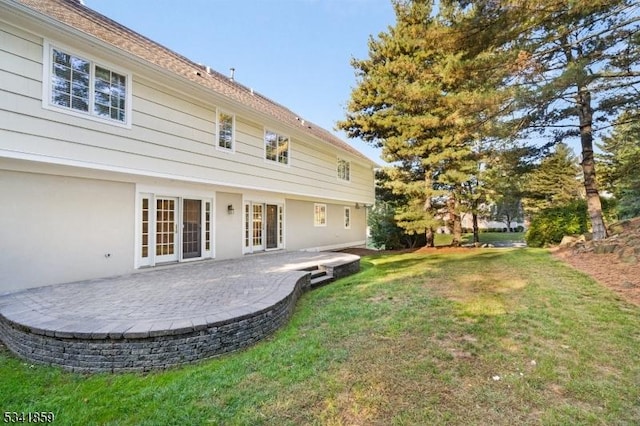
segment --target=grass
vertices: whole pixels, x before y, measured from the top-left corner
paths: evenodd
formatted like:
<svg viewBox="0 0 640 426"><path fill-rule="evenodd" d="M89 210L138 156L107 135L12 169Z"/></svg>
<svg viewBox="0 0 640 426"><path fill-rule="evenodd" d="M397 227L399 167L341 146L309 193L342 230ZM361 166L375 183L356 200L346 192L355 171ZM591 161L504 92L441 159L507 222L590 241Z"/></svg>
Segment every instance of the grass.
<svg viewBox="0 0 640 426"><path fill-rule="evenodd" d="M381 255L364 258L362 272L302 296L292 320L273 336L248 350L194 365L145 375L78 375L43 366L33 366L0 350L0 406L5 411L55 411L57 424L291 424L379 424L383 425L436 424L638 424L640 420L640 308L625 303L594 281L560 263L543 250L486 250L457 254L416 254Z"/></svg>
<svg viewBox="0 0 640 426"><path fill-rule="evenodd" d="M479 233L480 244L490 244L516 242L524 242L524 232L507 232L503 233L497 232L485 232ZM436 234L434 242L436 246L445 246L451 244L453 237L451 234ZM473 240L473 234L467 233L468 234L463 234L462 239L463 244L471 243Z"/></svg>

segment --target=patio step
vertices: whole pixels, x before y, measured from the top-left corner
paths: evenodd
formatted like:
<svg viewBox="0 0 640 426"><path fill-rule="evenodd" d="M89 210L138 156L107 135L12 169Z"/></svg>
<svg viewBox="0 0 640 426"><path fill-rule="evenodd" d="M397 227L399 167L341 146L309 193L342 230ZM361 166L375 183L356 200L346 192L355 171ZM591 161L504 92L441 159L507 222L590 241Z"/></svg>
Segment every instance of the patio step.
<svg viewBox="0 0 640 426"><path fill-rule="evenodd" d="M333 276L327 273L327 271L323 269L314 269L310 271L311 273L311 281L310 288L316 288L329 283L333 280Z"/></svg>

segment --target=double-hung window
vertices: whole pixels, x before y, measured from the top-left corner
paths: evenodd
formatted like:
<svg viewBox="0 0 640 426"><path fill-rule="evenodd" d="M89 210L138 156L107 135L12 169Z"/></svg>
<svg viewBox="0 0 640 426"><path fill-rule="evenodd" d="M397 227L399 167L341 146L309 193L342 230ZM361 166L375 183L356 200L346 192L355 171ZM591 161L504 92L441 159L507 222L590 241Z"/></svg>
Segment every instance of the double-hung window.
<svg viewBox="0 0 640 426"><path fill-rule="evenodd" d="M322 204L314 203L314 226L317 227L323 226L327 226L327 208L326 204Z"/></svg>
<svg viewBox="0 0 640 426"><path fill-rule="evenodd" d="M65 110L73 114L78 114L109 121L119 124L130 125L131 110L130 75L106 65L101 64L61 48L50 46L48 51L47 65L45 79L45 87L44 106Z"/></svg>
<svg viewBox="0 0 640 426"><path fill-rule="evenodd" d="M274 162L285 165L289 165L289 158L290 140L288 136L285 136L269 130L265 130L265 159Z"/></svg>
<svg viewBox="0 0 640 426"><path fill-rule="evenodd" d="M223 111L218 111L218 121L217 119L218 127L218 148L225 150L233 151L234 147L235 116L233 114L227 113Z"/></svg>
<svg viewBox="0 0 640 426"><path fill-rule="evenodd" d="M337 175L338 179L346 181L350 181L350 162L341 158L338 158L337 163Z"/></svg>
<svg viewBox="0 0 640 426"><path fill-rule="evenodd" d="M350 229L351 227L351 211L350 207L344 207L344 228L346 229Z"/></svg>

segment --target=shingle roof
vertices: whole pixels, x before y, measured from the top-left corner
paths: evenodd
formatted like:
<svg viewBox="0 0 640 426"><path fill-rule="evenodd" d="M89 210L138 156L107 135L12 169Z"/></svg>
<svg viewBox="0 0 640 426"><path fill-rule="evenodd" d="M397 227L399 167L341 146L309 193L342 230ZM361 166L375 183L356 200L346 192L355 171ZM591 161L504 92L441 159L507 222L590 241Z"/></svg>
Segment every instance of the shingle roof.
<svg viewBox="0 0 640 426"><path fill-rule="evenodd" d="M328 131L307 121L302 121L299 116L287 108L213 70L208 69L132 30L83 5L77 0L16 0L30 8L120 49L134 56L179 75L208 89L223 95L233 101L238 102L259 112L268 115L285 124L299 128L306 133L314 137L365 160L373 164L367 157Z"/></svg>

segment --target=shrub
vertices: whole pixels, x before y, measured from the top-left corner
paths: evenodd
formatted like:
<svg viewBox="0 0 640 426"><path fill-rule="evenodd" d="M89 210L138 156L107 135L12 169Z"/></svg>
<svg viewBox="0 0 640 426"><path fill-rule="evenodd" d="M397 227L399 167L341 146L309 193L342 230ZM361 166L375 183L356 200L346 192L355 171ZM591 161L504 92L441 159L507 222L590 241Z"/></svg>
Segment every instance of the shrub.
<svg viewBox="0 0 640 426"><path fill-rule="evenodd" d="M529 228L525 235L526 240L528 245L532 247L541 247L559 243L565 235L574 235L586 233L588 229L588 221L587 206L585 200L578 200L564 206L541 210L533 218Z"/></svg>
<svg viewBox="0 0 640 426"><path fill-rule="evenodd" d="M605 223L613 223L618 221L623 218L620 215L620 207L619 202L616 198L606 197L601 197L601 201L604 219L605 219Z"/></svg>
<svg viewBox="0 0 640 426"><path fill-rule="evenodd" d="M385 248L391 250L402 247L402 242L403 230L398 227L394 218L395 210L392 206L386 203L378 203L370 213L368 219L370 230L371 242L374 247L379 248Z"/></svg>
<svg viewBox="0 0 640 426"><path fill-rule="evenodd" d="M383 248L387 250L394 250L406 248L413 248L419 246L424 246L426 243L426 238L424 234L407 234L403 228L399 227L395 218L395 208L392 203L379 202L372 210L369 214L370 243L377 249Z"/></svg>

